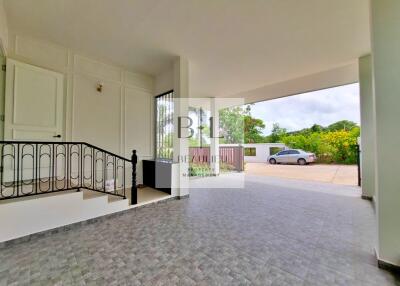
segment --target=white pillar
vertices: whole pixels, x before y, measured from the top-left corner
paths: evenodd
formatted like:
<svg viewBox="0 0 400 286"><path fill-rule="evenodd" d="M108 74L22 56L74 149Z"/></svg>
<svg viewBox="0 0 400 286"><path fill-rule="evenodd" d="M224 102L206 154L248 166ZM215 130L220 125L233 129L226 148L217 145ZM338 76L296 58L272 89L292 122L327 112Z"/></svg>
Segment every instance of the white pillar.
<svg viewBox="0 0 400 286"><path fill-rule="evenodd" d="M215 138L210 138L210 151L211 163L211 167L213 171L213 174L218 175L220 174L219 153L219 111L218 100L214 98L212 98L210 103L211 115L212 119L213 117L213 137Z"/></svg>
<svg viewBox="0 0 400 286"><path fill-rule="evenodd" d="M362 197L366 199L372 199L375 193L375 181L376 171L375 167L376 157L376 145L375 138L376 140L375 113L375 105L372 69L372 59L371 55L367 55L359 58L359 73L360 95L361 126L361 153Z"/></svg>
<svg viewBox="0 0 400 286"><path fill-rule="evenodd" d="M180 197L185 197L189 195L189 178L188 169L189 165L188 162L189 148L187 136L188 136L188 129L181 129L182 134L181 138L178 138L178 123L179 117L188 117L188 111L189 85L189 61L180 57L174 62L173 70L174 69L174 131L173 150L174 163L172 167L172 195ZM185 125L187 120L183 119Z"/></svg>
<svg viewBox="0 0 400 286"><path fill-rule="evenodd" d="M399 130L400 116L400 19L400 0L371 0L372 40L372 48L375 94L376 118L377 171L376 194L377 201L376 203L379 241L376 249L380 265L400 265L400 167L400 155L398 151L400 144L400 134Z"/></svg>

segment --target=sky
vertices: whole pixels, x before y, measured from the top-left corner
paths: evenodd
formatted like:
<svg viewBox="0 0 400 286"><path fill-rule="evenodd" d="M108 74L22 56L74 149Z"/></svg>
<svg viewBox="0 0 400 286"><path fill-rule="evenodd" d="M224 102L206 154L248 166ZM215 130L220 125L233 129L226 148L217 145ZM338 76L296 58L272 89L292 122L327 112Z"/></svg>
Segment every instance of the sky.
<svg viewBox="0 0 400 286"><path fill-rule="evenodd" d="M326 126L340 120L349 120L360 124L359 87L359 83L347 85L318 91L317 91L266 101L257 103L251 106L251 113L252 117L262 119L266 126L263 134L268 136L271 132L273 123L278 123L281 127L285 128L289 131L294 131L310 127L315 124Z"/></svg>

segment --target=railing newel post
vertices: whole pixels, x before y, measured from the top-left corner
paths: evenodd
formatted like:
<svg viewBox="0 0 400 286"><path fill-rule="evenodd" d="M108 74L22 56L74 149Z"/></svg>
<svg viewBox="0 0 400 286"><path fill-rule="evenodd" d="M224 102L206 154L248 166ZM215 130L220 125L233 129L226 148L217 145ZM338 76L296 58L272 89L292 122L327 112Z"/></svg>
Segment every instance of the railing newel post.
<svg viewBox="0 0 400 286"><path fill-rule="evenodd" d="M78 169L79 175L80 176L78 180L79 180L79 182L78 191L82 186L83 188L83 173L84 175L83 170L83 144L80 144L80 158L79 156L80 169Z"/></svg>
<svg viewBox="0 0 400 286"><path fill-rule="evenodd" d="M133 205L137 204L137 186L136 177L136 173L137 157L136 150L134 150L133 149L131 158L132 170L132 177L131 196L131 205Z"/></svg>
<svg viewBox="0 0 400 286"><path fill-rule="evenodd" d="M114 183L114 193L117 194L118 194L117 187L117 165L116 167L117 162L117 158L115 157L113 157L113 167Z"/></svg>
<svg viewBox="0 0 400 286"><path fill-rule="evenodd" d="M20 165L19 161L20 151L20 147L19 143L15 144L17 145L17 172L16 179L13 184L15 185L16 183L17 191L17 198L19 195L19 171ZM15 166L14 167L15 169ZM15 170L14 171L15 173Z"/></svg>
<svg viewBox="0 0 400 286"><path fill-rule="evenodd" d="M39 182L40 184L40 180L38 174L38 167L39 169L38 161L39 157L38 156L38 149L39 147L37 143L35 145L35 168L36 166L35 171L35 191L36 195L38 192L38 186L40 189Z"/></svg>
<svg viewBox="0 0 400 286"><path fill-rule="evenodd" d="M126 199L126 184L125 180L126 172L126 164L124 159L123 161L123 198Z"/></svg>

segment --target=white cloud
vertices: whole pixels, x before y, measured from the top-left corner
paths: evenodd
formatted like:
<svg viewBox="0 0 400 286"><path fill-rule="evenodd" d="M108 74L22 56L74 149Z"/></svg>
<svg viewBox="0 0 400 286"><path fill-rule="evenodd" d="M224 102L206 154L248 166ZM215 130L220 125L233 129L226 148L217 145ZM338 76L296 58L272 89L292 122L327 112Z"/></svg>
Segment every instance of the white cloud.
<svg viewBox="0 0 400 286"><path fill-rule="evenodd" d="M359 83L349 85L296 95L288 97L267 101L257 103L252 106L251 115L256 118L262 119L266 125L264 134L270 134L273 122L279 123L281 127L287 128L290 132L304 128L310 127L314 124L318 124L325 126L340 120L350 120L360 124L359 89Z"/></svg>

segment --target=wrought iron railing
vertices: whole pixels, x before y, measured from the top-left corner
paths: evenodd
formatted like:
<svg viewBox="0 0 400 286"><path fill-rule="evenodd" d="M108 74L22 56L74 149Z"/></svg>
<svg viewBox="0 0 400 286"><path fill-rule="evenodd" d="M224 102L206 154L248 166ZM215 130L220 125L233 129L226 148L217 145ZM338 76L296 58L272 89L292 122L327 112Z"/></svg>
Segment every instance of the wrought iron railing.
<svg viewBox="0 0 400 286"><path fill-rule="evenodd" d="M131 204L137 204L136 173L137 154L133 149L131 160L127 159L121 156L84 142L53 142L19 141L0 141L0 200L71 190L77 190L86 189L120 197L126 199L126 179L128 175L127 170L132 166Z"/></svg>

